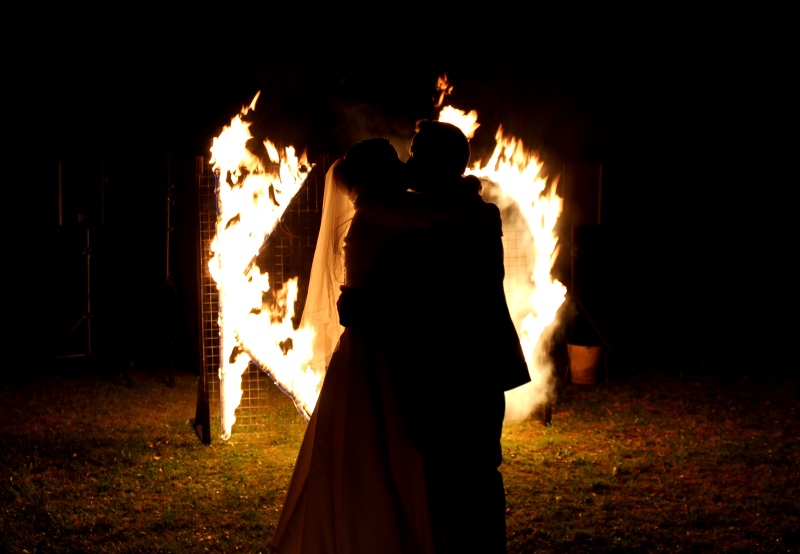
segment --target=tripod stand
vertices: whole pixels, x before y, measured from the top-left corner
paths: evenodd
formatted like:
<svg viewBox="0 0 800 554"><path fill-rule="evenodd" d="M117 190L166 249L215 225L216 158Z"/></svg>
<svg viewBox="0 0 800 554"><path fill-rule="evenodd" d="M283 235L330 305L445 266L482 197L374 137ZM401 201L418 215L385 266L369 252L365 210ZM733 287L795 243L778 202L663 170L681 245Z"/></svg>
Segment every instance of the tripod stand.
<svg viewBox="0 0 800 554"><path fill-rule="evenodd" d="M63 345L85 322L86 330L86 340L85 351L81 353L68 354L53 356L53 358L61 359L66 358L91 357L93 352L92 349L92 337L91 324L92 320L91 289L91 252L90 227L87 223L85 233L85 244L82 253L86 261L86 310L63 338L61 344Z"/></svg>
<svg viewBox="0 0 800 554"><path fill-rule="evenodd" d="M81 179L75 189L77 200L66 204L73 209L78 208L76 216L71 223L65 225L65 220L63 216L64 202L62 171L62 161L57 166L58 199L58 223L59 237L66 241L61 250L66 257L59 260L62 268L61 282L70 285L78 282L69 279L79 276L79 271L71 271L72 267L69 257L73 247L72 240L83 236L84 242L81 253L85 260L85 310L66 334L56 341L56 347L49 357L51 360L70 358L84 358L94 365L98 363L97 357L103 358L103 364L108 363L102 346L107 336L103 312L104 300L103 287L99 289L100 303L93 303L93 279L97 274L93 275L92 259L94 255L93 245L99 241L101 260L104 252L105 238L103 231L105 227L105 190L107 179L104 163L100 162L98 187L87 186ZM100 307L101 331L101 347L98 351L94 343L93 326L95 304ZM85 327L85 343L70 340L76 333ZM126 369L119 370L128 387L132 386L132 381ZM85 192L97 193L100 202L95 203L90 201L91 195ZM103 276L101 263L101 282ZM84 193L79 193L82 188Z"/></svg>

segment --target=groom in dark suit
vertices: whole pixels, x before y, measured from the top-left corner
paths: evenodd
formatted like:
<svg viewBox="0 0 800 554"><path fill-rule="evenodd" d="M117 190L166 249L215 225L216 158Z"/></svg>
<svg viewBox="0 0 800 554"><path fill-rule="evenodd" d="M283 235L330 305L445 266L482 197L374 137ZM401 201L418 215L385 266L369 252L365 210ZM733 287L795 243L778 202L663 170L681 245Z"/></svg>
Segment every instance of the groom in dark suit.
<svg viewBox="0 0 800 554"><path fill-rule="evenodd" d="M443 529L446 552L506 552L505 497L501 472L502 455L500 442L505 411L505 392L531 380L515 327L511 319L503 287L504 267L501 215L496 205L482 201L478 178L464 176L470 157L469 141L457 127L440 121L418 121L407 164L412 180L412 188L420 194L429 212L429 229L412 238L408 254L420 270L414 286L420 307L431 315L412 328L422 330L423 343L436 346L421 349L420 364L424 366L429 395L424 404L430 412L422 415L427 421L416 428L422 434L423 456L427 458L435 526Z"/></svg>
<svg viewBox="0 0 800 554"><path fill-rule="evenodd" d="M339 306L343 325L380 325L394 340L394 386L412 437L425 461L434 528L441 538L442 553L506 553L505 496L500 466L502 462L501 437L505 408L505 392L530 381L528 369L508 307L503 286L504 268L501 215L497 206L481 199L479 179L464 175L471 155L468 140L460 128L444 122L420 120L412 141L407 165L416 197L414 202L427 224L408 236L393 263L377 275L369 291L343 291Z"/></svg>

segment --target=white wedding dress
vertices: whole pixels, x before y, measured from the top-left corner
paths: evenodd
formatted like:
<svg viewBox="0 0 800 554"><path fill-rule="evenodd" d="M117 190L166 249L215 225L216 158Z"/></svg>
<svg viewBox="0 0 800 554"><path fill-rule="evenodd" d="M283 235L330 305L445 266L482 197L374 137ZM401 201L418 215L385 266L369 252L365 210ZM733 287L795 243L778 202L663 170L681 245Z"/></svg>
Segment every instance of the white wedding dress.
<svg viewBox="0 0 800 554"><path fill-rule="evenodd" d="M351 201L332 182L333 166L327 173L322 221L302 323L313 325L318 331L315 347L317 365L326 364L327 368L318 402L308 424L281 515L271 546L273 552L285 554L373 554L434 553L434 545L422 459L412 446L390 385L390 353L379 331L347 328L341 332L335 307L340 284L355 287L363 284L366 274L385 254L394 237L405 230L413 219L406 217L387 201L374 199L354 213Z"/></svg>

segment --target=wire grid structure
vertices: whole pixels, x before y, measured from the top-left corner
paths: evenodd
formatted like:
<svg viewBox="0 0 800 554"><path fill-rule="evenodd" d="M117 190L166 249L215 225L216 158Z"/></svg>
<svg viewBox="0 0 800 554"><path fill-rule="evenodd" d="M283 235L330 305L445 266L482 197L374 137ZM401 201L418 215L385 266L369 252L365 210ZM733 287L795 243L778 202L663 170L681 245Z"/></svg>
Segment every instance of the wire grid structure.
<svg viewBox="0 0 800 554"><path fill-rule="evenodd" d="M211 253L210 245L215 236L217 219L217 178L207 158L197 157L195 166L198 200L198 267L200 374L195 421L195 430L203 443L209 444L213 435L220 436L220 383L218 370L220 366L219 294L215 282L208 269ZM295 326L299 321L307 293L308 281L319 229L326 171L328 166L328 158L322 157L314 166L302 186L285 211L282 219L257 256L256 262L262 272L269 272L271 288L278 289L291 278L298 278L298 296L294 319ZM242 376L242 397L235 414L234 432L238 440L257 440L270 432L271 417L304 421L288 397L280 391L266 372L251 362Z"/></svg>
<svg viewBox="0 0 800 554"><path fill-rule="evenodd" d="M504 281L509 307L516 324L520 324L525 314L517 313L516 308L522 308L528 304L517 306L514 297L509 295L509 291L518 290L526 290L530 286L532 269L535 262L535 252L533 248L533 240L528 223L525 220L516 203L509 201L500 201L501 193L497 184L488 181L484 183L482 195L485 201L497 204L501 209L501 215L503 222L503 240L505 276Z"/></svg>
<svg viewBox="0 0 800 554"><path fill-rule="evenodd" d="M208 269L210 246L216 231L216 193L217 179L207 159L198 158L196 169L199 205L199 284L201 371L195 427L204 443L209 443L213 434L219 437L219 406L220 384L218 372L220 362L218 316L218 291ZM310 271L320 223L327 159L322 159L314 168L288 207L280 224L268 239L257 259L258 267L270 273L270 287L278 288L290 278L298 276L298 297L294 324L298 323L305 299ZM299 422L303 420L294 407L263 370L251 362L242 377L242 399L236 411L235 433L238 439L262 438L269 430L271 416L286 418L285 409L293 412ZM534 254L530 230L516 206L512 204L502 209L505 274L507 288L530 282ZM484 188L484 200L496 202L496 184Z"/></svg>

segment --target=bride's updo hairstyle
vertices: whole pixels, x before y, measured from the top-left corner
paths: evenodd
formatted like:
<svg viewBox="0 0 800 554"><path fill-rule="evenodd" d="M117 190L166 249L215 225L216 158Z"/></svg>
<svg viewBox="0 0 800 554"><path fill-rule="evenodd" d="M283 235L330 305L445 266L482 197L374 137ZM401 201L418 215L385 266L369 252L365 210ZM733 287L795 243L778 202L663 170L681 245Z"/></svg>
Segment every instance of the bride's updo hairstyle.
<svg viewBox="0 0 800 554"><path fill-rule="evenodd" d="M355 144L347 152L337 169L337 177L345 188L353 201L363 195L369 195L401 192L407 190L407 181L405 171L405 164L400 159L397 151L386 138L370 138Z"/></svg>

